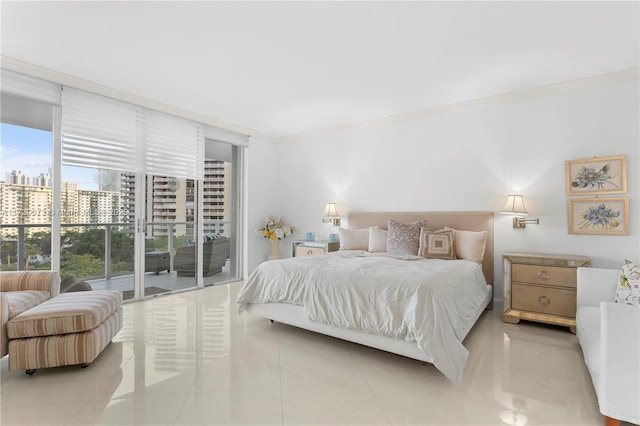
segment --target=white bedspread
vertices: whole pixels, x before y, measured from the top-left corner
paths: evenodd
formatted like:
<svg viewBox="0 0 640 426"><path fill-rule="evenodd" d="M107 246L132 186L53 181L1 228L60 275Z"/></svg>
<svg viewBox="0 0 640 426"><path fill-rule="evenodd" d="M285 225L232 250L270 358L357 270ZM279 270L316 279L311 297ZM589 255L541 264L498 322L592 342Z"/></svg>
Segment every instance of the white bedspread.
<svg viewBox="0 0 640 426"><path fill-rule="evenodd" d="M471 261L426 259L415 256L392 256L387 254L362 251L340 251L325 255L309 256L265 262L252 273L238 294L237 303L241 313L249 303L291 303L303 306L305 315L312 321L390 337L416 343L419 348L430 355L435 366L452 381L461 381L469 351L461 343L463 335L479 306L483 305L489 291L480 265Z"/></svg>

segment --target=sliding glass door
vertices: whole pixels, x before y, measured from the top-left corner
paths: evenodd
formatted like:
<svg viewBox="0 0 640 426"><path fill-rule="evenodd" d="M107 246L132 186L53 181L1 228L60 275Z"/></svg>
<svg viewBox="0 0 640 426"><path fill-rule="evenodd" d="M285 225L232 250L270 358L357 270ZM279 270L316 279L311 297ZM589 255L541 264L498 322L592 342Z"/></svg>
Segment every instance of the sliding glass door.
<svg viewBox="0 0 640 426"><path fill-rule="evenodd" d="M204 179L201 187L200 196L202 210L204 285L213 285L240 279L240 268L238 251L240 237L242 233L240 211L241 213L242 156L243 148L238 146L216 140L206 139L205 144Z"/></svg>
<svg viewBox="0 0 640 426"><path fill-rule="evenodd" d="M144 221L144 287L146 296L173 291L197 287L196 272L198 267L198 257L196 217L195 197L196 193L196 180L167 176L146 175Z"/></svg>
<svg viewBox="0 0 640 426"><path fill-rule="evenodd" d="M159 294L196 287L197 254L194 243L196 239L195 204L195 181L167 176L144 175L112 170L62 166L61 212L61 262L63 279L88 282L94 290L122 290L124 300L153 296Z"/></svg>

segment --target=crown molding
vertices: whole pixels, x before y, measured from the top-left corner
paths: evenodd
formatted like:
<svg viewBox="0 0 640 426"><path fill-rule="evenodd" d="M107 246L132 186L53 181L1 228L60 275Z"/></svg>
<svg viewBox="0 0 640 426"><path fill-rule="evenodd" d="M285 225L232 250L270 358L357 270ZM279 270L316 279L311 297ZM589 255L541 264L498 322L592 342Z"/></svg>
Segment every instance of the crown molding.
<svg viewBox="0 0 640 426"><path fill-rule="evenodd" d="M330 127L323 129L284 136L274 138L273 143L285 143L316 136L335 133L363 127L385 125L424 118L438 113L455 111L491 105L503 103L508 103L526 100L544 96L582 90L616 84L624 82L640 80L640 67L632 68L585 78L528 89L511 92L504 94L481 98L449 104L436 106L388 116Z"/></svg>
<svg viewBox="0 0 640 426"><path fill-rule="evenodd" d="M55 83L72 87L115 99L145 107L186 119L213 126L252 137L269 142L274 142L275 138L252 129L187 110L106 86L43 67L18 60L4 55L0 55L0 67L9 70L21 73Z"/></svg>

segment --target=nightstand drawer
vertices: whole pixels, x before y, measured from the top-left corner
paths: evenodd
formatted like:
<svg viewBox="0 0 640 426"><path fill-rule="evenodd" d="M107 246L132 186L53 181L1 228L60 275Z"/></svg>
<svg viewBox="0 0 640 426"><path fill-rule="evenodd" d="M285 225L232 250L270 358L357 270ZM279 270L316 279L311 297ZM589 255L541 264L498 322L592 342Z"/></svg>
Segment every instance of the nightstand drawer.
<svg viewBox="0 0 640 426"><path fill-rule="evenodd" d="M569 268L541 265L514 264L512 267L512 281L516 282L529 283L540 285L565 287L575 289L577 280L575 268Z"/></svg>
<svg viewBox="0 0 640 426"><path fill-rule="evenodd" d="M320 247L298 246L296 247L295 248L295 255L296 257L303 256L319 254L323 254L325 253L325 249L321 247Z"/></svg>
<svg viewBox="0 0 640 426"><path fill-rule="evenodd" d="M538 286L526 285L514 282L512 285L512 303L511 305L513 309L575 318L576 308L576 292L568 289L550 288Z"/></svg>
<svg viewBox="0 0 640 426"><path fill-rule="evenodd" d="M323 254L339 250L340 246L340 242L320 241L294 240L292 243L292 256L296 257L301 256L315 255L319 254Z"/></svg>

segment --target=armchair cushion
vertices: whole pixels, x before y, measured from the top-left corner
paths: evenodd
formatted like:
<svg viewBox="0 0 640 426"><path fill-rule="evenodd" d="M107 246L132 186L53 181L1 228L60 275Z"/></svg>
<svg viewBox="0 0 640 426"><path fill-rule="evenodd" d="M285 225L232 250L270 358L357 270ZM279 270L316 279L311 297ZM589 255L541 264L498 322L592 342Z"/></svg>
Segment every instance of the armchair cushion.
<svg viewBox="0 0 640 426"><path fill-rule="evenodd" d="M4 293L8 302L8 318L9 320L49 299L49 293L45 291L15 291Z"/></svg>

